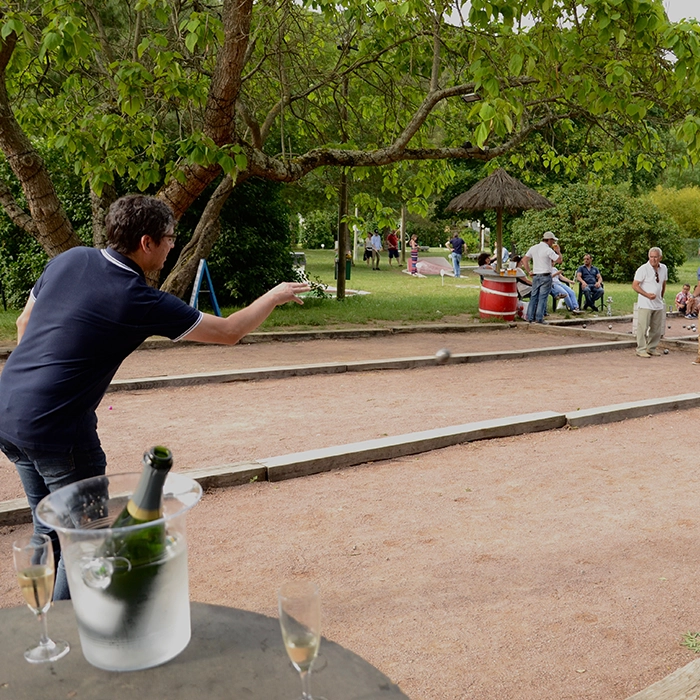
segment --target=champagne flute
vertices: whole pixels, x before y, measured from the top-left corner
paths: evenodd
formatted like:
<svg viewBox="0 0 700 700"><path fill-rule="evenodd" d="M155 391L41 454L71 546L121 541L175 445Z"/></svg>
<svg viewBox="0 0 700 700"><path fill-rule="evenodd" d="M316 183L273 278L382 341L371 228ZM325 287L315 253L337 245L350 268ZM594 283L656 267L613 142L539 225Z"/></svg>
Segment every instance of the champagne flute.
<svg viewBox="0 0 700 700"><path fill-rule="evenodd" d="M310 690L310 678L311 668L318 653L320 642L320 593L317 585L309 581L287 582L281 588L278 595L280 625L283 639L287 653L293 665L300 674L302 686L301 700L313 700ZM326 700L317 696L315 700Z"/></svg>
<svg viewBox="0 0 700 700"><path fill-rule="evenodd" d="M24 655L27 661L34 663L50 662L58 660L67 654L70 649L68 642L58 640L54 641L49 638L47 627L47 613L52 601L55 571L54 566L53 546L50 538L46 535L36 534L13 542L13 556L19 584L26 603L38 618L41 625L41 634L39 646L26 650Z"/></svg>

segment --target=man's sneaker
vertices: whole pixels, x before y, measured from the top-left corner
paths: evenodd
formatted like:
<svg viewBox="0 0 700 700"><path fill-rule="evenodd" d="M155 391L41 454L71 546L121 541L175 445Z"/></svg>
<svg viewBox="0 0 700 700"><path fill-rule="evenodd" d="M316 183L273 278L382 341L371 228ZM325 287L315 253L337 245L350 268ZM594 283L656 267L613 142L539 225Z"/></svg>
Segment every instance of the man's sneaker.
<svg viewBox="0 0 700 700"><path fill-rule="evenodd" d="M688 314L684 317L687 319L691 319L695 317L695 318L697 317L692 314Z"/></svg>
<svg viewBox="0 0 700 700"><path fill-rule="evenodd" d="M638 357L647 358L651 357L651 355L645 351L637 351L636 354Z"/></svg>
<svg viewBox="0 0 700 700"><path fill-rule="evenodd" d="M575 308L577 309L572 309L572 313L577 314L581 314L584 312L579 308Z"/></svg>
<svg viewBox="0 0 700 700"><path fill-rule="evenodd" d="M700 358L698 358L691 363L694 365L700 365Z"/></svg>
<svg viewBox="0 0 700 700"><path fill-rule="evenodd" d="M648 355L653 356L661 356L662 353L657 350L650 350L649 352L648 350Z"/></svg>

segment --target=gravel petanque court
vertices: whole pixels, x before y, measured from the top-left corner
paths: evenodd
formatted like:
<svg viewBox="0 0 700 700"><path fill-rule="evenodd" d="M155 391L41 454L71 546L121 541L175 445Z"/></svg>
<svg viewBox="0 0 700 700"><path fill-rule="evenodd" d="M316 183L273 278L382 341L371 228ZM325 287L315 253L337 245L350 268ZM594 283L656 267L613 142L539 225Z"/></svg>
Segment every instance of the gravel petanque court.
<svg viewBox="0 0 700 700"><path fill-rule="evenodd" d="M615 423L482 441L282 482L252 484L208 492L189 517L191 599L276 615L276 589L286 578L309 577L320 583L324 606L324 635L369 660L414 699L482 698L623 700L696 657L679 643L687 631L700 631L698 476L693 426L700 420L700 407ZM699 384L692 352L674 349L666 356L641 361L629 350L432 367L402 371L376 371L108 394L99 410L101 434L112 472L138 469L142 450L160 441L172 447L178 470L250 460L307 449L544 410L563 411L694 392ZM578 336L519 330L392 337L382 350L383 339L264 344L231 348L183 348L136 353L124 373L155 367L172 374L225 368L221 355L231 359L228 367L329 362L345 353L354 359L421 356L449 346L453 353L586 342ZM0 606L22 604L9 557L0 571ZM22 495L10 464L0 461L0 501ZM11 541L29 525L0 527L0 550L8 553ZM298 691L290 674L290 694Z"/></svg>

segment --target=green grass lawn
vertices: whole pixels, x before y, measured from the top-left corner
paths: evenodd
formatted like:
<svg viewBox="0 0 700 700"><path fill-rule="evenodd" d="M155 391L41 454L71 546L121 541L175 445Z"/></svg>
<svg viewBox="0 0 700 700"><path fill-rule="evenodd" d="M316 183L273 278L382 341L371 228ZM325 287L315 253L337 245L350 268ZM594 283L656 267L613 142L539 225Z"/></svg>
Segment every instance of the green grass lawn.
<svg viewBox="0 0 700 700"><path fill-rule="evenodd" d="M387 257L383 254L380 271L375 271L361 261L353 267L346 289L367 291L368 295L349 295L340 303L334 298L323 299L307 297L303 306L292 304L276 309L262 327L263 330L286 328L303 329L351 326L441 322L478 320L479 277L468 273L458 280L448 277L432 276L424 278L414 278L401 272L401 268L389 268ZM334 287L334 252L329 250L308 250L306 254L308 278ZM629 284L609 283L605 284L605 297L612 297L613 315L631 314L637 296ZM695 285L700 258L695 257L688 260L679 271L679 282L669 284L665 303L672 305L676 294L684 282ZM15 340L15 320L20 310L0 311L0 343L8 344ZM446 257L445 249L433 249L429 255ZM566 318L572 316L567 310L557 312L553 317ZM226 316L236 309L228 308L222 311Z"/></svg>

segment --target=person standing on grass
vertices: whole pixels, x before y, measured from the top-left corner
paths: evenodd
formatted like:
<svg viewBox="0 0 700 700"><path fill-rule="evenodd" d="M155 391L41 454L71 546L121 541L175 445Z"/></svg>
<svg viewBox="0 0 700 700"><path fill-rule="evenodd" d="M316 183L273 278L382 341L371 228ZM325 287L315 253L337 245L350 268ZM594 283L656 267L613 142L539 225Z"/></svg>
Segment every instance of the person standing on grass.
<svg viewBox="0 0 700 700"><path fill-rule="evenodd" d="M456 233L451 239L447 241L446 246L451 252L450 255L452 259L453 269L455 278L460 278L461 274L461 269L460 265L465 246L465 241Z"/></svg>
<svg viewBox="0 0 700 700"><path fill-rule="evenodd" d="M417 267L419 247L417 241L417 234L412 234L409 243L411 251L410 254L410 260L411 266L410 271L413 276L417 275Z"/></svg>
<svg viewBox="0 0 700 700"><path fill-rule="evenodd" d="M531 247L523 258L523 268L528 276L530 276L530 260L533 264L532 277L532 289L528 308L527 319L529 323L536 322L540 324L545 324L544 317L546 313L548 300L552 285L552 277L553 265L562 263L562 258L556 237L550 230L543 234L542 239L539 243Z"/></svg>
<svg viewBox="0 0 700 700"><path fill-rule="evenodd" d="M637 309L638 313L637 326L637 348L636 353L638 357L647 358L660 355L657 347L662 335L665 318L664 296L668 277L666 266L660 262L662 258L662 250L657 247L652 247L648 253L648 262L638 268L635 274L632 286L634 290L638 294Z"/></svg>
<svg viewBox="0 0 700 700"><path fill-rule="evenodd" d="M380 256L382 249L382 242L381 237L377 230L375 230L371 238L372 250L372 261L374 270L379 270Z"/></svg>
<svg viewBox="0 0 700 700"><path fill-rule="evenodd" d="M396 230L391 230L386 239L387 244L389 265L391 268L392 264L392 259L396 259L397 263L397 267L401 265L399 257L398 244L398 238Z"/></svg>
<svg viewBox="0 0 700 700"><path fill-rule="evenodd" d="M25 307L17 321L18 345L9 357L0 376L0 449L15 465L31 508L35 533L50 534L57 555L61 547L55 532L42 525L34 516L39 500L61 487L86 478L105 475L106 459L98 438L96 409L123 360L151 335L208 343L233 344L259 326L277 306L291 301L302 304L298 294L310 290L307 283L281 283L243 309L225 318L199 312L178 298L147 285L145 274L160 271L175 243L175 219L169 206L156 198L131 194L112 203L105 221L109 248L74 247L50 260L32 290ZM62 558L56 557L59 562L53 598L60 600L70 597Z"/></svg>
<svg viewBox="0 0 700 700"><path fill-rule="evenodd" d="M365 247L363 260L367 263L368 267L373 258L373 253L372 238L369 232L368 232L365 239Z"/></svg>

